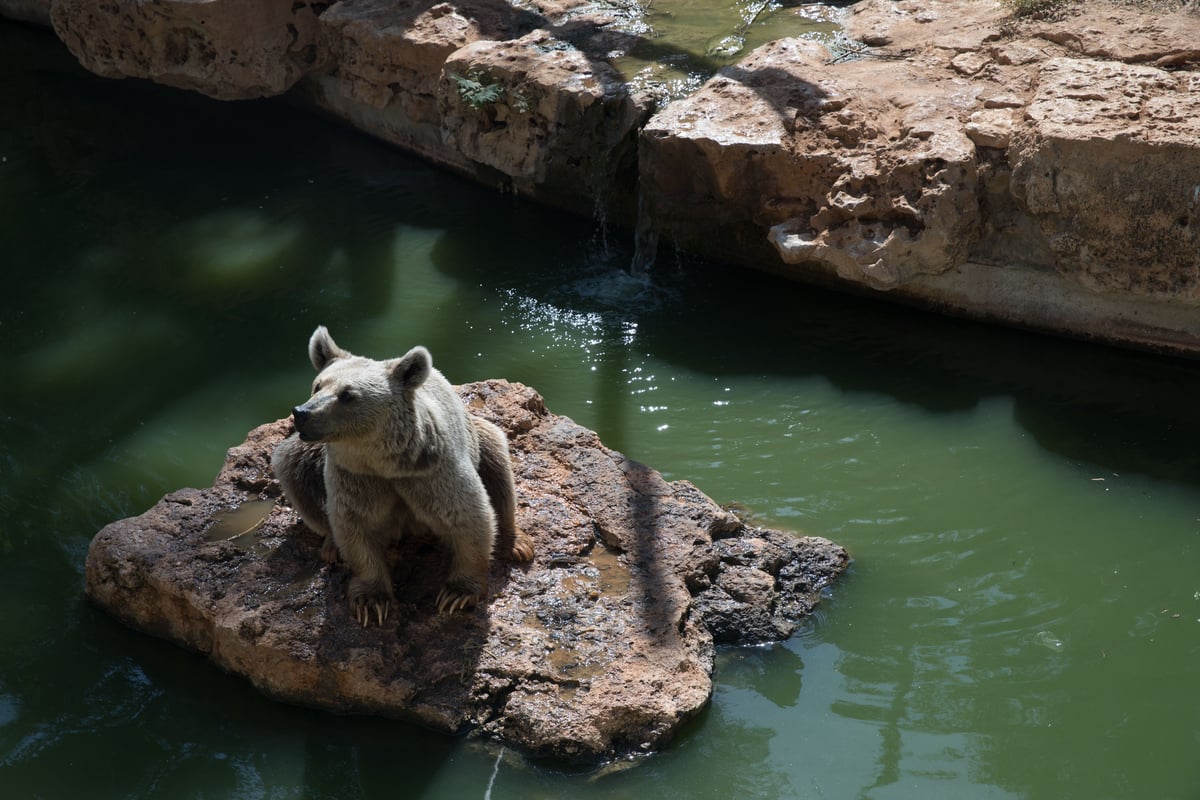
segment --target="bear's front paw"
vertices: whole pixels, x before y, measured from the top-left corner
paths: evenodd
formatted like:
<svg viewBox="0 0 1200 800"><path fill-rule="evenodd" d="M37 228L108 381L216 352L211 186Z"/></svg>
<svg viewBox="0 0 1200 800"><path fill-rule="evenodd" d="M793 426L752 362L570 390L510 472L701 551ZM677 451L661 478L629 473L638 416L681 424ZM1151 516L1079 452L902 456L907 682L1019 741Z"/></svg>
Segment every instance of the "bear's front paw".
<svg viewBox="0 0 1200 800"><path fill-rule="evenodd" d="M354 579L350 583L349 596L351 612L358 623L365 628L374 620L379 626L383 626L389 614L392 596L388 588Z"/></svg>
<svg viewBox="0 0 1200 800"><path fill-rule="evenodd" d="M499 556L506 560L524 563L532 560L535 552L533 541L523 530L516 529L510 540L505 542L505 537L501 537Z"/></svg>
<svg viewBox="0 0 1200 800"><path fill-rule="evenodd" d="M439 613L452 613L473 609L477 603L483 600L486 593L486 587L480 587L477 581L463 577L451 578L438 594L436 601L436 606Z"/></svg>

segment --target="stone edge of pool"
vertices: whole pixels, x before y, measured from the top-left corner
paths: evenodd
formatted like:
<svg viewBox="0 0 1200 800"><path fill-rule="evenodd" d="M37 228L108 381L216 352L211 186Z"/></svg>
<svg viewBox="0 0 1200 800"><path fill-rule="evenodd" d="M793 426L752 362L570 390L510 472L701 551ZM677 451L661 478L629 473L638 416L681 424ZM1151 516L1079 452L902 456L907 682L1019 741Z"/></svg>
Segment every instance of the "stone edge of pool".
<svg viewBox="0 0 1200 800"><path fill-rule="evenodd" d="M231 2L93 3L82 0L0 0L0 16L49 25L83 65L100 76L144 78L226 100L287 94L382 139L508 192L631 225L649 228L687 249L779 275L966 317L1179 355L1200 355L1200 76L1200 15L1088 2L1061 7L1057 17L1014 19L1000 3L971 0L865 0L848 8L844 21L850 48L839 57L804 39L774 41L718 72L694 94L658 108L611 67L610 60L639 48L684 57L653 37L639 5L574 0L423 2Z"/></svg>

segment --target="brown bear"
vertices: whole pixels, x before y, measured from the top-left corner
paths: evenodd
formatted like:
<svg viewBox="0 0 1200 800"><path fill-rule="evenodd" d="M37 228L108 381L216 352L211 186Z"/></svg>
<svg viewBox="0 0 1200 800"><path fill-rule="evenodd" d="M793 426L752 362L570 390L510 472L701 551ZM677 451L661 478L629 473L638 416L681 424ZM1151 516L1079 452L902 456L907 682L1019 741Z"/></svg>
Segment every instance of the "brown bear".
<svg viewBox="0 0 1200 800"><path fill-rule="evenodd" d="M445 377L433 367L429 351L418 345L399 358L382 361L356 356L338 346L323 325L310 336L309 355L317 374L309 401L292 409L296 432L277 445L271 464L285 494L308 527L325 537L321 556L332 563L340 555L353 571L348 595L353 615L364 627L372 621L384 624L394 594L385 550L403 531L428 530L443 542L452 556L449 575L435 602L440 613L469 609L485 598L492 550L502 558L524 562L533 558L532 540L515 526L515 484L506 437L496 425L469 413Z"/></svg>

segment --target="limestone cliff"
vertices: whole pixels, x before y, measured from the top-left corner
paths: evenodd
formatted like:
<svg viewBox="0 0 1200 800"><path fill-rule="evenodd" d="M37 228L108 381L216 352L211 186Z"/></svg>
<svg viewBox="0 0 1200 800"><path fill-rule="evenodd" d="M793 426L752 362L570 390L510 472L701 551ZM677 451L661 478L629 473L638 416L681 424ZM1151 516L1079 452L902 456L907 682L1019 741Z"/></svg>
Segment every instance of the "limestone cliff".
<svg viewBox="0 0 1200 800"><path fill-rule="evenodd" d="M343 0L335 2L132 1L0 0L0 16L50 24L83 65L102 75L142 77L228 99L290 92L370 133L492 185L561 206L632 223L640 186L650 225L685 247L775 273L976 318L1192 356L1200 350L1200 14L1090 1L1062 6L1055 19L1015 19L995 0L862 0L845 13L846 32L860 45L849 59L802 40L774 41L719 72L697 92L662 108L624 82L610 62L654 37L636 4L579 0Z"/></svg>
<svg viewBox="0 0 1200 800"><path fill-rule="evenodd" d="M654 222L680 242L796 278L884 292L897 299L960 314L1072 335L1196 355L1200 349L1200 91L1200 15L1146 13L1092 5L1056 21L1015 21L997 5L956 0L863 0L846 17L847 31L870 46L858 59L836 64L821 47L794 41L774 42L717 75L695 94L671 105L651 119L641 137L641 169Z"/></svg>

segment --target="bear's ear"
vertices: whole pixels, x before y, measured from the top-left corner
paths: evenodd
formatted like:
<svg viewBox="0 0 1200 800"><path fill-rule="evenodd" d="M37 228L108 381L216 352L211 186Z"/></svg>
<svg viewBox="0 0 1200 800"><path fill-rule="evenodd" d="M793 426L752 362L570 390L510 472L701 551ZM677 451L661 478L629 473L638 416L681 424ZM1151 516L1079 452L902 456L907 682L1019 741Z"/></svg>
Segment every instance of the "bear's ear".
<svg viewBox="0 0 1200 800"><path fill-rule="evenodd" d="M350 353L338 347L325 326L317 326L310 339L308 349L310 360L318 373L322 371L330 362L339 358L349 357Z"/></svg>
<svg viewBox="0 0 1200 800"><path fill-rule="evenodd" d="M394 380L406 391L414 390L424 383L432 369L432 359L428 350L420 345L411 349L406 355L394 361L391 367L391 374Z"/></svg>

